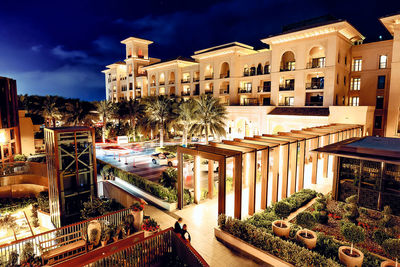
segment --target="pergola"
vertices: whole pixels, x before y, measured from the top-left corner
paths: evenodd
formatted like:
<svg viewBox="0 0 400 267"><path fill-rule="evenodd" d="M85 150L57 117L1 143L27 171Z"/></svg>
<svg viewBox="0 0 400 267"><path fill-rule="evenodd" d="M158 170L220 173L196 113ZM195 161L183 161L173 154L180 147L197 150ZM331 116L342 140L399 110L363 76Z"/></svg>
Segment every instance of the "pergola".
<svg viewBox="0 0 400 267"><path fill-rule="evenodd" d="M323 176L328 177L329 156L325 155L318 155L318 153L311 153L314 149L354 137L362 137L363 125L337 124L330 125L294 130L290 132L280 132L274 135L266 134L240 139L224 140L218 143L212 142L208 145L201 145L197 144L190 147L178 147L177 151L178 163L178 208L183 209L183 197L184 186L183 167L183 154L194 155L194 200L197 205L200 201L200 158L208 159L208 197L213 198L213 165L215 160L219 164L218 175L218 214L226 214L226 171L227 159L233 158L234 218L242 219L242 184L249 189L248 212L250 216L255 213L256 199L256 178L257 170L261 171L261 188L260 205L261 209L266 209L268 202L268 191L269 179L271 179L271 203L278 201L279 184L281 187L280 196L284 198L304 188L305 164L312 163L311 184L317 184L318 159L323 160Z"/></svg>

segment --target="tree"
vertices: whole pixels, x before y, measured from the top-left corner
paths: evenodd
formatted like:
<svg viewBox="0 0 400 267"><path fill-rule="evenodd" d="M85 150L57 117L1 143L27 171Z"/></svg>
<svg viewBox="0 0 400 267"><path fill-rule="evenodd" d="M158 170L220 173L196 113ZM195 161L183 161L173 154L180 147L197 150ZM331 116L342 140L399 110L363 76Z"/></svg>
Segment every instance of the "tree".
<svg viewBox="0 0 400 267"><path fill-rule="evenodd" d="M384 241L382 246L388 256L395 258L395 266L397 267L398 265L398 260L400 257L400 239L388 239Z"/></svg>
<svg viewBox="0 0 400 267"><path fill-rule="evenodd" d="M316 224L316 220L312 214L310 212L304 211L305 212L300 212L296 217L296 223L302 227L305 231L306 236L307 238L307 230L312 228Z"/></svg>
<svg viewBox="0 0 400 267"><path fill-rule="evenodd" d="M149 123L154 123L158 126L160 133L160 147L164 147L164 131L166 124L171 118L173 116L172 107L172 102L170 98L161 95L157 97L151 97L147 98L145 103L146 107L146 113Z"/></svg>
<svg viewBox="0 0 400 267"><path fill-rule="evenodd" d="M108 119L110 119L113 113L113 110L114 106L112 102L107 100L101 100L103 101L96 102L96 108L99 115L99 119L102 120L103 125L102 126L102 142L105 143L105 136L106 126Z"/></svg>
<svg viewBox="0 0 400 267"><path fill-rule="evenodd" d="M177 114L177 123L183 126L182 146L187 146L187 142L188 134L190 128L196 120L198 116L199 106L193 99L190 99L186 101L182 101L177 108L176 112Z"/></svg>
<svg viewBox="0 0 400 267"><path fill-rule="evenodd" d="M134 100L130 99L129 101L122 101L118 107L119 110L118 115L123 119L128 121L130 126L133 130L134 141L136 141L136 127L137 123L144 115L144 105L139 102L138 100Z"/></svg>
<svg viewBox="0 0 400 267"><path fill-rule="evenodd" d="M346 222L346 220L341 227L341 233L346 240L350 242L351 242L351 247L350 254L354 253L353 252L353 247L354 243L358 243L364 241L365 239L365 234L363 228L354 224L350 222Z"/></svg>
<svg viewBox="0 0 400 267"><path fill-rule="evenodd" d="M49 126L56 127L56 120L60 120L61 118L61 114L58 107L57 108L57 103L58 97L56 96L51 96L47 95L44 99L39 97L35 100L38 101L32 105L37 106L35 107L41 107L37 109L36 108L35 113L40 115L45 119L45 123L47 127ZM51 122L51 126L50 124L49 122Z"/></svg>
<svg viewBox="0 0 400 267"><path fill-rule="evenodd" d="M97 117L97 115L95 111L96 110L95 106L91 103L86 101L73 100L72 102L67 102L65 108L67 112L66 115L67 119L67 123L68 123L74 126L83 125L91 125L93 120Z"/></svg>
<svg viewBox="0 0 400 267"><path fill-rule="evenodd" d="M0 221L0 228L10 228L13 232L15 240L17 240L16 232L17 232L19 228L17 223L16 222L16 218L10 215L11 214L7 214L1 218Z"/></svg>
<svg viewBox="0 0 400 267"><path fill-rule="evenodd" d="M227 115L226 109L219 101L219 99L206 95L202 95L196 100L198 107L198 120L196 124L192 125L191 130L194 133L201 135L205 132L206 144L209 144L208 138L209 134L215 135L222 136L226 135L225 127L226 113Z"/></svg>

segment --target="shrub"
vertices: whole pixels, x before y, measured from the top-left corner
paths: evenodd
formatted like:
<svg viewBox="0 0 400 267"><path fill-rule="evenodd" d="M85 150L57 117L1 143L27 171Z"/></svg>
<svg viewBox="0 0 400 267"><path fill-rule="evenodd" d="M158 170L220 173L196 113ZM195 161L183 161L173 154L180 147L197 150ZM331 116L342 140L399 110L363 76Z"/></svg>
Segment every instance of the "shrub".
<svg viewBox="0 0 400 267"><path fill-rule="evenodd" d="M171 188L175 188L176 186L178 173L177 175L177 169L173 168L168 168L162 172L160 178L160 185L161 183L164 187Z"/></svg>
<svg viewBox="0 0 400 267"><path fill-rule="evenodd" d="M17 154L15 155L14 156L14 161L26 161L27 159L27 157L23 154Z"/></svg>
<svg viewBox="0 0 400 267"><path fill-rule="evenodd" d="M381 246L383 245L381 244L383 244L385 240L389 239L390 237L386 232L380 229L376 230L373 234L373 240Z"/></svg>
<svg viewBox="0 0 400 267"><path fill-rule="evenodd" d="M12 251L9 255L8 261L6 266L8 267L17 266L19 255L17 252L18 251Z"/></svg>
<svg viewBox="0 0 400 267"><path fill-rule="evenodd" d="M359 216L360 216L359 211L358 204L357 206L358 201L358 197L357 195L353 195L345 199L346 203L344 207L344 209L346 212L344 216L350 221L354 223L356 223Z"/></svg>
<svg viewBox="0 0 400 267"><path fill-rule="evenodd" d="M26 263L27 263L34 259L34 248L32 243L30 242L28 242L24 244L22 251L20 256L21 262Z"/></svg>
<svg viewBox="0 0 400 267"><path fill-rule="evenodd" d="M135 201L130 207L131 210L134 211L142 211L144 208L144 204L138 201Z"/></svg>
<svg viewBox="0 0 400 267"><path fill-rule="evenodd" d="M33 203L35 204L32 204L32 210L31 208L32 216L31 214L32 220L32 224L34 227L38 227L39 226L38 213L38 209L39 207L37 203Z"/></svg>
<svg viewBox="0 0 400 267"><path fill-rule="evenodd" d="M102 199L95 197L91 198L93 199L87 201L82 204L83 205L83 209L81 211L81 219L86 220L92 218L98 217L113 211L119 210L123 208L123 206L113 200Z"/></svg>
<svg viewBox="0 0 400 267"><path fill-rule="evenodd" d="M274 206L274 210L275 214L281 218L287 218L290 214L292 210L292 205L285 201L278 201Z"/></svg>
<svg viewBox="0 0 400 267"><path fill-rule="evenodd" d="M382 246L388 256L394 258L396 262L396 266L397 266L397 262L400 257L400 239L386 239L388 240L384 241Z"/></svg>
<svg viewBox="0 0 400 267"><path fill-rule="evenodd" d="M312 229L316 223L316 221L314 217L311 213L307 211L302 211L304 212L300 212L296 217L296 223L306 230L306 237L307 235L307 229Z"/></svg>
<svg viewBox="0 0 400 267"><path fill-rule="evenodd" d="M355 225L353 223L345 222L344 222L341 227L341 233L345 239L351 243L351 253L352 255L353 245L355 242L356 244L365 240L365 233L363 228Z"/></svg>
<svg viewBox="0 0 400 267"><path fill-rule="evenodd" d="M142 227L143 230L148 231L157 231L160 227L156 221L152 218L150 218L145 220L144 221Z"/></svg>
<svg viewBox="0 0 400 267"><path fill-rule="evenodd" d="M392 211L390 207L391 206L384 206L384 210L382 212L383 216L382 219L379 220L379 225L385 228L388 228L392 226Z"/></svg>
<svg viewBox="0 0 400 267"><path fill-rule="evenodd" d="M48 191L43 191L39 193L37 197L37 202L39 206L39 209L43 211L48 213L50 212L49 203L49 195Z"/></svg>

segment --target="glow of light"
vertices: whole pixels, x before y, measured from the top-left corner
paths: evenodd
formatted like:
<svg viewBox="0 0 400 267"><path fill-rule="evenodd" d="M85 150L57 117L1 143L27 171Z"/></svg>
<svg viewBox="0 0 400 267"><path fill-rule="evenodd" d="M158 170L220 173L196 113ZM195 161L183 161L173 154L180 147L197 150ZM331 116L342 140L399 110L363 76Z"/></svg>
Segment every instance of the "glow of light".
<svg viewBox="0 0 400 267"><path fill-rule="evenodd" d="M196 167L194 171L195 171L195 175L196 179L195 180L195 185L194 187L196 199L195 200L196 203L199 203L200 199L200 167L201 165L200 158L199 156L195 156L195 165Z"/></svg>
<svg viewBox="0 0 400 267"><path fill-rule="evenodd" d="M5 130L0 130L0 144L6 144L7 139L6 141L6 135Z"/></svg>

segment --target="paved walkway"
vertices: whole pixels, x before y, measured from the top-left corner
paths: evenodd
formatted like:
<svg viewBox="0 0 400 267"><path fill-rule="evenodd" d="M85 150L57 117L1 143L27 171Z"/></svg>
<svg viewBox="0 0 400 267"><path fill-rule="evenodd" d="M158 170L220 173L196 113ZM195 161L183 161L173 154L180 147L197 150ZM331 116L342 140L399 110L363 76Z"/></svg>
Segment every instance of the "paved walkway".
<svg viewBox="0 0 400 267"><path fill-rule="evenodd" d="M160 225L163 230L174 225L178 217L183 217L183 223L188 224L188 232L190 233L192 241L191 242L192 246L200 253L210 266L222 267L226 266L233 267L238 266L242 267L253 266L260 266L253 261L243 256L237 254L233 251L226 247L215 238L214 233L214 229L217 225L217 199L212 200L206 200L200 205L192 205L181 210L175 211L170 213L160 210L153 206L149 205L146 206L144 211L145 215L148 215L155 219Z"/></svg>

